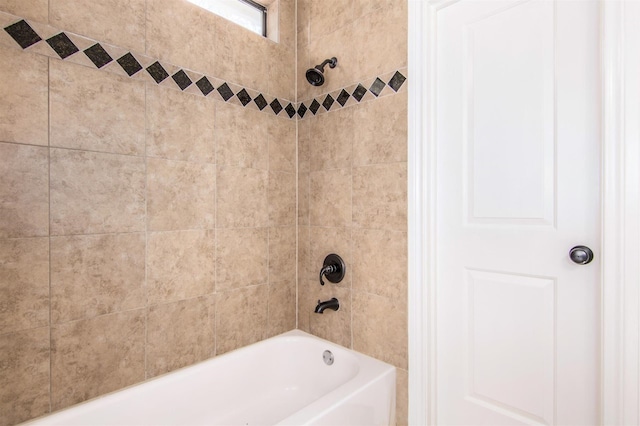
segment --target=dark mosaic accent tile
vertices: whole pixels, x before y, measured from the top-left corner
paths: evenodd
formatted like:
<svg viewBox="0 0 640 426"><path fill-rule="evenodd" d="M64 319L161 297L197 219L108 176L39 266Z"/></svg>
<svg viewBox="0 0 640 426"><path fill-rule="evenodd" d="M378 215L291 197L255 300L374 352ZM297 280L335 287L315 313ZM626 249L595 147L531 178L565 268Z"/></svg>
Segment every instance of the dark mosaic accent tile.
<svg viewBox="0 0 640 426"><path fill-rule="evenodd" d="M271 103L270 106L275 114L278 115L282 110L283 109L278 99L274 99Z"/></svg>
<svg viewBox="0 0 640 426"><path fill-rule="evenodd" d="M214 90L215 90L213 86L208 79L204 76L202 78L195 83L200 90L203 94L205 96L206 96Z"/></svg>
<svg viewBox="0 0 640 426"><path fill-rule="evenodd" d="M396 92L398 91L406 80L406 77L401 74L401 73L397 71L388 83L389 86Z"/></svg>
<svg viewBox="0 0 640 426"><path fill-rule="evenodd" d="M7 33L24 49L42 40L42 39L31 27L25 20L22 20L4 28Z"/></svg>
<svg viewBox="0 0 640 426"><path fill-rule="evenodd" d="M52 48L60 57L62 60L80 51L64 32L62 32L46 40L47 42Z"/></svg>
<svg viewBox="0 0 640 426"><path fill-rule="evenodd" d="M158 61L157 61L152 64L146 69L151 76L158 84L170 76L167 72Z"/></svg>
<svg viewBox="0 0 640 426"><path fill-rule="evenodd" d="M320 104L315 98L311 104L310 103L309 110L315 115L320 107Z"/></svg>
<svg viewBox="0 0 640 426"><path fill-rule="evenodd" d="M227 101L232 97L234 96L233 92L229 87L226 82L219 86L217 90L225 101Z"/></svg>
<svg viewBox="0 0 640 426"><path fill-rule="evenodd" d="M118 63L123 69L130 77L138 72L143 69L139 62L135 58L131 53L128 53L117 59Z"/></svg>
<svg viewBox="0 0 640 426"><path fill-rule="evenodd" d="M372 84L369 90L377 97L378 97L384 88L385 87L385 83L377 77L376 79Z"/></svg>
<svg viewBox="0 0 640 426"><path fill-rule="evenodd" d="M336 100L340 105L344 107L350 96L348 92L347 91L343 89L340 93Z"/></svg>
<svg viewBox="0 0 640 426"><path fill-rule="evenodd" d="M289 118L294 118L293 117L296 113L295 107L290 103L285 107L285 110Z"/></svg>
<svg viewBox="0 0 640 426"><path fill-rule="evenodd" d="M251 97L244 88L243 89L236 94L236 95L242 104L244 106L245 106L252 100Z"/></svg>
<svg viewBox="0 0 640 426"><path fill-rule="evenodd" d="M267 103L263 95L261 94L259 94L254 100L254 102L261 111L267 106Z"/></svg>
<svg viewBox="0 0 640 426"><path fill-rule="evenodd" d="M113 59L104 49L98 42L92 46L84 50L85 55L92 61L97 68L101 68L109 63L113 61Z"/></svg>
<svg viewBox="0 0 640 426"><path fill-rule="evenodd" d="M322 104L323 107L328 111L331 107L335 101L334 100L331 96L331 95L328 94L325 98Z"/></svg>
<svg viewBox="0 0 640 426"><path fill-rule="evenodd" d="M307 107L303 104L305 103L301 103L301 104L299 107L297 112L301 119L302 118L303 118L307 110Z"/></svg>
<svg viewBox="0 0 640 426"><path fill-rule="evenodd" d="M180 88L181 90L185 90L188 87L193 83L186 73L182 70L177 71L172 77L173 79Z"/></svg>
<svg viewBox="0 0 640 426"><path fill-rule="evenodd" d="M360 84L358 84L352 95L358 102L360 102L364 96L366 94L367 90L365 87Z"/></svg>

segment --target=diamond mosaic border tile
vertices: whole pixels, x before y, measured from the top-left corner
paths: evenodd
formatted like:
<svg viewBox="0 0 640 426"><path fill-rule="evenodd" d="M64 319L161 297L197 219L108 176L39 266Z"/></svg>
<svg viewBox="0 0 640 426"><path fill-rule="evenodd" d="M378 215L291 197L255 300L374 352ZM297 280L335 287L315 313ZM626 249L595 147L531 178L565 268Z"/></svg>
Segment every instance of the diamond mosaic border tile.
<svg viewBox="0 0 640 426"><path fill-rule="evenodd" d="M216 78L197 73L160 60L58 29L45 24L31 21L0 11L0 21L5 34L0 34L0 42L4 44L9 43L26 51L114 73L131 78L141 78L158 85L215 99L220 101L258 110L268 114L290 119L302 119L358 104L384 96L406 90L407 70L403 69L321 95L303 102L296 103Z"/></svg>
<svg viewBox="0 0 640 426"><path fill-rule="evenodd" d="M360 82L347 87L337 89L329 93L326 93L303 102L298 103L296 108L297 114L300 119L306 118L369 101L385 96L403 92L407 90L407 69L403 68L371 79L364 82Z"/></svg>

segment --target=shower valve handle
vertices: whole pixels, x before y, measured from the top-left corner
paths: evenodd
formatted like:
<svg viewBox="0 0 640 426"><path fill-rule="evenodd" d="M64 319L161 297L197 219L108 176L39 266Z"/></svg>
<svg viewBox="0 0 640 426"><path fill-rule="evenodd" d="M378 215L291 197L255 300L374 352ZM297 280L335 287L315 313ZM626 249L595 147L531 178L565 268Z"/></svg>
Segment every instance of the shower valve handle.
<svg viewBox="0 0 640 426"><path fill-rule="evenodd" d="M333 283L337 283L341 281L344 277L346 268L344 262L340 256L336 254L330 254L324 259L323 266L320 271L319 278L320 284L324 285L323 275L329 281Z"/></svg>

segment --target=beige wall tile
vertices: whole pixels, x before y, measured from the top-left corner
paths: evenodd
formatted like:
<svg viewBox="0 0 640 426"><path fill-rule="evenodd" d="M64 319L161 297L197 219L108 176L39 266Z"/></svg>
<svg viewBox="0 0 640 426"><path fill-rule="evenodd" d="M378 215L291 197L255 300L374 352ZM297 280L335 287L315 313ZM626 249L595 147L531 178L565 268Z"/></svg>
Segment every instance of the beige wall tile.
<svg viewBox="0 0 640 426"><path fill-rule="evenodd" d="M307 172L298 172L298 185L297 189L298 199L297 206L298 212L298 225L309 225L310 215L310 174Z"/></svg>
<svg viewBox="0 0 640 426"><path fill-rule="evenodd" d="M131 385L144 379L145 309L106 315L90 319L66 323L52 328L51 376L52 409L57 410L82 401Z"/></svg>
<svg viewBox="0 0 640 426"><path fill-rule="evenodd" d="M145 237L143 233L119 234L64 237L51 237L51 317L54 324L73 320L91 318L99 315L142 307L145 305Z"/></svg>
<svg viewBox="0 0 640 426"><path fill-rule="evenodd" d="M269 122L269 171L296 172L296 124L295 120L281 119L271 119Z"/></svg>
<svg viewBox="0 0 640 426"><path fill-rule="evenodd" d="M211 229L215 224L215 195L216 173L215 166L210 164L202 164L172 161L157 159L147 159L147 204L148 226L150 230Z"/></svg>
<svg viewBox="0 0 640 426"><path fill-rule="evenodd" d="M145 209L144 205L145 185L145 172L144 159L136 157L59 149L51 149L51 235L63 235L85 233L132 232L144 230Z"/></svg>
<svg viewBox="0 0 640 426"><path fill-rule="evenodd" d="M240 229L217 229L217 243L216 258L217 266L216 291L220 291L260 284L266 284L268 280L268 246L269 230L265 228L244 228Z"/></svg>
<svg viewBox="0 0 640 426"><path fill-rule="evenodd" d="M49 325L49 243L48 238L32 238L30 239L0 239L0 334L24 329Z"/></svg>
<svg viewBox="0 0 640 426"><path fill-rule="evenodd" d="M353 4L354 16L355 19L359 19L368 14L379 10L385 8L402 8L403 4L401 3L406 3L406 0L352 0Z"/></svg>
<svg viewBox="0 0 640 426"><path fill-rule="evenodd" d="M305 73L307 69L317 64L311 64L310 55L308 44L304 44L299 40L298 45L296 73L296 101L304 101L311 98L313 93L317 93L309 83L307 82ZM300 31L297 36L300 38L302 33ZM307 102L306 107L310 106Z"/></svg>
<svg viewBox="0 0 640 426"><path fill-rule="evenodd" d="M215 103L201 96L193 95L147 85L147 156L190 161L215 163L214 119L215 115Z"/></svg>
<svg viewBox="0 0 640 426"><path fill-rule="evenodd" d="M354 290L364 291L395 300L399 303L407 300L407 234L403 232L368 229L353 229L353 286Z"/></svg>
<svg viewBox="0 0 640 426"><path fill-rule="evenodd" d="M310 333L348 348L352 348L351 335L351 290L347 288L330 285L321 286L311 280L308 294L310 297L307 306L302 307L309 315ZM334 297L339 300L340 307L338 311L329 310L325 310L323 314L315 314L314 310L319 300L325 301Z"/></svg>
<svg viewBox="0 0 640 426"><path fill-rule="evenodd" d="M147 292L149 304L154 304L196 297L213 293L215 289L215 230L205 231L189 231L153 232L148 234L147 260Z"/></svg>
<svg viewBox="0 0 640 426"><path fill-rule="evenodd" d="M0 185L0 238L12 237L48 236L49 231L49 185L48 152L47 148L0 143L0 176L2 176L2 185Z"/></svg>
<svg viewBox="0 0 640 426"><path fill-rule="evenodd" d="M338 228L310 227L310 266L308 279L313 280L319 283L319 274L326 256L332 253L338 254L344 260L346 267L345 275L342 281L336 284L332 283L325 279L325 286L337 286L350 288L352 280L353 270L353 265L351 249L351 228Z"/></svg>
<svg viewBox="0 0 640 426"><path fill-rule="evenodd" d="M396 426L404 426L408 425L408 372L405 370L397 368L396 373L396 422Z"/></svg>
<svg viewBox="0 0 640 426"><path fill-rule="evenodd" d="M304 287L310 279L318 281L318 277L314 277L315 273L312 273L311 262L310 226L298 226L298 250L297 254L298 270L298 283L299 287ZM315 272L319 272L319 270Z"/></svg>
<svg viewBox="0 0 640 426"><path fill-rule="evenodd" d="M140 52L144 52L145 26L145 0L106 0L98 2L91 0L49 0L50 24L57 27L83 35Z"/></svg>
<svg viewBox="0 0 640 426"><path fill-rule="evenodd" d="M383 165L353 168L353 223L355 227L378 228L405 231L407 227L407 168L406 163L395 163Z"/></svg>
<svg viewBox="0 0 640 426"><path fill-rule="evenodd" d="M269 172L268 202L269 216L271 226L292 226L296 224L296 175L293 173Z"/></svg>
<svg viewBox="0 0 640 426"><path fill-rule="evenodd" d="M355 24L354 36L360 48L357 52L357 75L363 77L374 77L390 71L406 67L408 58L407 41L408 36L407 29L408 18L407 1L397 3L397 7L379 9L373 13L365 16Z"/></svg>
<svg viewBox="0 0 640 426"><path fill-rule="evenodd" d="M219 77L216 68L216 52L218 44L216 37L217 16L184 0L155 0L147 1L146 20L146 54L150 56L164 60L180 66L213 76Z"/></svg>
<svg viewBox="0 0 640 426"><path fill-rule="evenodd" d="M311 293L311 285L314 281L309 281L305 279L299 278L297 291L298 295L297 306L297 328L306 332L311 333L310 326L310 316L315 315L313 312L318 299L313 300Z"/></svg>
<svg viewBox="0 0 640 426"><path fill-rule="evenodd" d="M2 102L0 102L0 141L25 143L36 145L48 145L48 58L23 52L16 49L0 46L0 93L2 93Z"/></svg>
<svg viewBox="0 0 640 426"><path fill-rule="evenodd" d="M296 277L295 261L296 257L296 229L294 225L290 227L274 227L269 229L269 283L284 281L295 281Z"/></svg>
<svg viewBox="0 0 640 426"><path fill-rule="evenodd" d="M267 227L269 222L268 205L268 172L263 170L226 167L218 167L217 192L217 226L225 228L232 227Z"/></svg>
<svg viewBox="0 0 640 426"><path fill-rule="evenodd" d="M307 32L306 38L308 39L308 34L310 18L311 2L315 0L296 0L297 14L297 32Z"/></svg>
<svg viewBox="0 0 640 426"><path fill-rule="evenodd" d="M389 96L352 108L354 112L353 126L355 135L353 147L353 159L354 165L366 165L380 163L407 162L407 92L393 96Z"/></svg>
<svg viewBox="0 0 640 426"><path fill-rule="evenodd" d="M353 349L394 365L399 368L407 369L407 354L408 350L407 331L407 318L406 303L354 290L353 297Z"/></svg>
<svg viewBox="0 0 640 426"><path fill-rule="evenodd" d="M213 74L221 78L255 90L264 91L269 83L269 65L272 57L272 53L277 45L271 41L223 18L213 15L216 19L215 33L216 37L215 60L216 70Z"/></svg>
<svg viewBox="0 0 640 426"><path fill-rule="evenodd" d="M215 137L217 148L217 163L222 165L253 168L265 170L269 169L269 159L268 150L270 125L275 118L259 111L220 102L216 104Z"/></svg>
<svg viewBox="0 0 640 426"><path fill-rule="evenodd" d="M352 212L351 201L351 170L333 170L327 171L312 172L310 176L310 225L323 226L342 227L351 225Z"/></svg>
<svg viewBox="0 0 640 426"><path fill-rule="evenodd" d="M280 37L279 30L279 24L280 20L279 13L279 1L268 0L268 1L262 5L267 7L267 15L266 19L267 33L267 37L274 42L278 42Z"/></svg>
<svg viewBox="0 0 640 426"><path fill-rule="evenodd" d="M0 0L0 10L6 12L26 18L45 23L48 21L49 9L49 0L32 0L28 1L22 0Z"/></svg>
<svg viewBox="0 0 640 426"><path fill-rule="evenodd" d="M296 58L295 51L290 47L280 44L270 47L271 56L268 62L268 93L291 101L295 101L296 91L295 83L296 79Z"/></svg>
<svg viewBox="0 0 640 426"><path fill-rule="evenodd" d="M9 426L45 414L50 411L49 400L49 327L43 327L10 333L0 335L0 385L0 425Z"/></svg>
<svg viewBox="0 0 640 426"><path fill-rule="evenodd" d="M296 39L295 41L296 33L296 0L279 0L278 3L279 25L279 42L280 44L289 48L293 51L295 49Z"/></svg>
<svg viewBox="0 0 640 426"><path fill-rule="evenodd" d="M51 107L50 142L53 146L126 154L143 155L145 151L145 118L144 114L145 90L143 82L65 62L52 60L50 66L50 103Z"/></svg>
<svg viewBox="0 0 640 426"><path fill-rule="evenodd" d="M311 118L303 121L298 121L298 136L297 140L298 148L298 172L310 172L310 159L311 161L310 152L311 136L310 132L311 126L311 122L315 119Z"/></svg>
<svg viewBox="0 0 640 426"><path fill-rule="evenodd" d="M309 2L310 4L310 38L313 40L331 33L347 25L353 21L354 5L352 1L336 0L313 0Z"/></svg>
<svg viewBox="0 0 640 426"><path fill-rule="evenodd" d="M354 126L357 126L354 119L354 114L355 108L347 108L314 117L310 121L310 133L312 136L310 139L310 171L324 170L345 169L351 167L352 159L353 142L355 138Z"/></svg>
<svg viewBox="0 0 640 426"><path fill-rule="evenodd" d="M295 280L289 281L271 282L268 287L268 304L269 304L267 337L274 336L296 328L296 289Z"/></svg>
<svg viewBox="0 0 640 426"><path fill-rule="evenodd" d="M147 379L206 359L214 355L214 334L209 316L214 306L210 297L201 297L196 299L185 300L173 303L150 307L148 311L147 338Z"/></svg>
<svg viewBox="0 0 640 426"><path fill-rule="evenodd" d="M216 303L216 354L219 355L264 339L267 335L267 315L268 303L264 303L268 296L268 285L260 285L218 293Z"/></svg>

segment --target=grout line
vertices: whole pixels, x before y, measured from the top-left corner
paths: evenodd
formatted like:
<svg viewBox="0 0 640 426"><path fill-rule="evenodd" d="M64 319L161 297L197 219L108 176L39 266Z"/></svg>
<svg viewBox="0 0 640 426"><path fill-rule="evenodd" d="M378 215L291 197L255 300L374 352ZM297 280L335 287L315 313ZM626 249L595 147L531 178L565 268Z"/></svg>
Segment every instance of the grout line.
<svg viewBox="0 0 640 426"><path fill-rule="evenodd" d="M218 128L218 104L214 104L214 124L213 129L214 133L213 137L214 145L215 175L214 194L214 233L214 251L213 255L214 261L214 303L213 334L213 357L217 356L219 339L218 338L218 284L218 249L219 239L218 216L219 209L218 202L218 190L220 166L218 163L218 152L219 148L218 143L218 138L216 129Z"/></svg>
<svg viewBox="0 0 640 426"><path fill-rule="evenodd" d="M148 31L147 24L149 19L148 8L148 4L149 0L145 0L144 9L144 52L147 57L148 55L148 34L147 36Z"/></svg>
<svg viewBox="0 0 640 426"><path fill-rule="evenodd" d="M48 275L49 293L49 408L48 412L51 412L53 408L52 385L52 371L53 367L52 356L52 344L53 340L52 325L52 290L51 279L52 273L51 260L52 260L51 251L51 166L51 85L50 58L47 62L47 104L48 108L47 115L47 143L48 165L48 261L49 271Z"/></svg>
<svg viewBox="0 0 640 426"><path fill-rule="evenodd" d="M29 143L12 141L8 141L0 140L0 144L16 145L23 146L49 149L50 147L48 144L46 145L33 144Z"/></svg>
<svg viewBox="0 0 640 426"><path fill-rule="evenodd" d="M11 329L8 331L4 331L0 334L0 338L13 334L22 333L28 331L46 328L50 328L49 325L45 324L41 325L24 328Z"/></svg>
<svg viewBox="0 0 640 426"><path fill-rule="evenodd" d="M74 323L85 321L91 321L100 318L108 316L120 315L120 314L133 312L142 310L146 310L146 305L141 305L139 306L122 310L117 310L92 316L88 316L80 318L76 318L55 323L55 326L62 326ZM173 303L178 302L181 300L176 300L165 303ZM188 298L183 300L189 300Z"/></svg>
<svg viewBox="0 0 640 426"><path fill-rule="evenodd" d="M140 234L145 233L145 230L140 230L138 231L116 232L89 233L69 234L50 234L49 236L50 238L81 237L100 236L123 235ZM179 232L177 231L158 231L161 232ZM31 237L34 238L39 238L37 237Z"/></svg>
<svg viewBox="0 0 640 426"><path fill-rule="evenodd" d="M270 217L272 196L271 186L272 180L272 175L270 157L273 135L268 133L267 138L267 147L266 151L267 163L267 185L266 189L267 207L267 251L266 255L267 265L266 278L267 284L266 311L267 309L266 318L266 326L264 331L263 338L269 337L269 332L272 321L270 315L271 311L270 300L270 295L272 292L271 273L271 251L270 249L272 237L272 222ZM277 18L279 21L279 16Z"/></svg>
<svg viewBox="0 0 640 426"><path fill-rule="evenodd" d="M353 201L354 163L354 143L350 144L351 151L350 158L351 158L350 165L350 208L351 216L349 220L350 224L349 228L349 251L348 255L352 262L351 269L351 275L349 283L350 287L349 295L350 299L350 347L352 350L354 346L353 317L354 319L353 288L353 282L354 278L353 269L353 261L354 257L353 254L354 250L353 231L353 217L354 205Z"/></svg>
<svg viewBox="0 0 640 426"><path fill-rule="evenodd" d="M148 113L148 84L144 83L145 96L144 115L144 133L143 137L144 141L144 159L145 181L144 195L145 201L144 225L145 250L144 257L145 261L144 298L145 304L144 341L144 380L148 379L148 321L149 303L148 258L149 232L148 203L148 166L147 147L148 143L147 139L148 125L147 119ZM145 2L145 14L146 12L146 0ZM146 41L146 33L145 35L145 43ZM146 30L146 23L145 25L145 32Z"/></svg>
<svg viewBox="0 0 640 426"><path fill-rule="evenodd" d="M298 102L298 42L297 38L298 34L298 6L297 1L294 1L294 14L293 25L294 35L293 39L294 51L294 95L296 108L296 114L294 115L295 123L295 152L294 156L295 160L295 244L295 254L294 258L295 266L294 272L295 292L294 301L295 299L295 315L294 328L298 330L298 311L299 307L298 296L298 272L299 242L298 238L299 228L298 220L299 204L299 196L298 151L298 132L299 116L297 113L299 107Z"/></svg>

